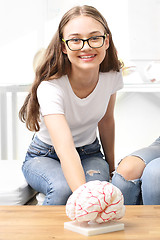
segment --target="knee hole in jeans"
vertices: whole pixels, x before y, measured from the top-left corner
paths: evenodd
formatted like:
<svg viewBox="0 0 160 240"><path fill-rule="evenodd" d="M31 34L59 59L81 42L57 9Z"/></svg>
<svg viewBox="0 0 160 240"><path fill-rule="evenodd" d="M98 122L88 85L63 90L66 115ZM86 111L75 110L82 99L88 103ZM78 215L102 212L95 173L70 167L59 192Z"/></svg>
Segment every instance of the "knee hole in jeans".
<svg viewBox="0 0 160 240"><path fill-rule="evenodd" d="M124 179L129 180L139 179L142 175L145 167L146 166L144 160L136 156L128 156L123 159L122 160L117 168L117 173L118 173L124 177Z"/></svg>

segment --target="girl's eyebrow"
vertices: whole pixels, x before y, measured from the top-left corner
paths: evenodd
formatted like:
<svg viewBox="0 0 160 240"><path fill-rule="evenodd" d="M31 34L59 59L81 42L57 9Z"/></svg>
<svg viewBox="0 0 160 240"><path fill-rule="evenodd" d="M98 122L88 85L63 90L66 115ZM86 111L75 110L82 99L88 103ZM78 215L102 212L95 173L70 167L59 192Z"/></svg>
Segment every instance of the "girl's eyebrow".
<svg viewBox="0 0 160 240"><path fill-rule="evenodd" d="M88 34L88 35L97 34L102 34L102 32L98 31L93 31L89 33ZM79 33L73 33L69 35L68 38L71 37L78 36L82 35Z"/></svg>
<svg viewBox="0 0 160 240"><path fill-rule="evenodd" d="M98 31L94 31L89 34L102 34L102 32Z"/></svg>
<svg viewBox="0 0 160 240"><path fill-rule="evenodd" d="M71 34L67 37L77 36L81 35L77 33L73 33Z"/></svg>

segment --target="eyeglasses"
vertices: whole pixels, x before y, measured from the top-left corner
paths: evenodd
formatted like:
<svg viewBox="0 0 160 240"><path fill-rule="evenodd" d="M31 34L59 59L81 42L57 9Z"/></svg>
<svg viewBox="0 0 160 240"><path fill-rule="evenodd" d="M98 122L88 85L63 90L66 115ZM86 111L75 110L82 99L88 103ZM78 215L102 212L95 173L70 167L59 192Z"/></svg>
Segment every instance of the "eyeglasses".
<svg viewBox="0 0 160 240"><path fill-rule="evenodd" d="M100 48L104 45L104 41L106 37L106 34L102 36L94 36L87 39L83 39L77 38L70 39L68 40L62 39L63 43L64 41L68 47L71 51L76 51L80 50L84 47L84 43L87 42L90 47L93 48Z"/></svg>

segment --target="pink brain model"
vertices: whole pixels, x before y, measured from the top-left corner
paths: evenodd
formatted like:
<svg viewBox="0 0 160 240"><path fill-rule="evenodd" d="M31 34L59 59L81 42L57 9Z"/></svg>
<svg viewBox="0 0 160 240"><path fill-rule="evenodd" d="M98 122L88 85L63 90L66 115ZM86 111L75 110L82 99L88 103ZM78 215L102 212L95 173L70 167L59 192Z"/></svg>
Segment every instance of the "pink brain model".
<svg viewBox="0 0 160 240"><path fill-rule="evenodd" d="M98 223L101 223L106 222L112 220L117 220L123 217L125 213L125 209L123 196L120 190L116 187L110 183L105 181L101 181L95 180L96 181L91 181L84 184L74 191L70 197L69 198L66 205L66 213L68 217L72 220L75 220L79 222L94 221Z"/></svg>

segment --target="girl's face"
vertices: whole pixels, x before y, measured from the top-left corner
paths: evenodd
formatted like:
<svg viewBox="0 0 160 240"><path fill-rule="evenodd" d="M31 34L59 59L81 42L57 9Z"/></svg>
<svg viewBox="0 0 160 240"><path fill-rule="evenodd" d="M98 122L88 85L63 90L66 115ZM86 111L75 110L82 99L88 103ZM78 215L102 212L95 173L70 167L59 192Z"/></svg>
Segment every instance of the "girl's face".
<svg viewBox="0 0 160 240"><path fill-rule="evenodd" d="M84 70L91 70L95 69L98 70L100 65L104 58L106 54L106 50L108 49L109 45L109 36L107 35L104 41L104 45L102 47L98 48L93 48L88 45L87 41L84 42L84 45L82 49L74 51L70 50L65 42L62 47L63 51L63 53L67 54L68 58L70 61L72 66L72 70L74 69L79 70L77 69ZM101 23L90 17L81 15L71 20L65 25L63 33L63 39L66 40L75 39L73 44L78 44L79 40L77 39L87 39L92 37L103 36L104 36L105 32L104 28ZM96 43L94 43L94 42L96 38L91 39L91 45ZM102 40L103 42L103 37Z"/></svg>

